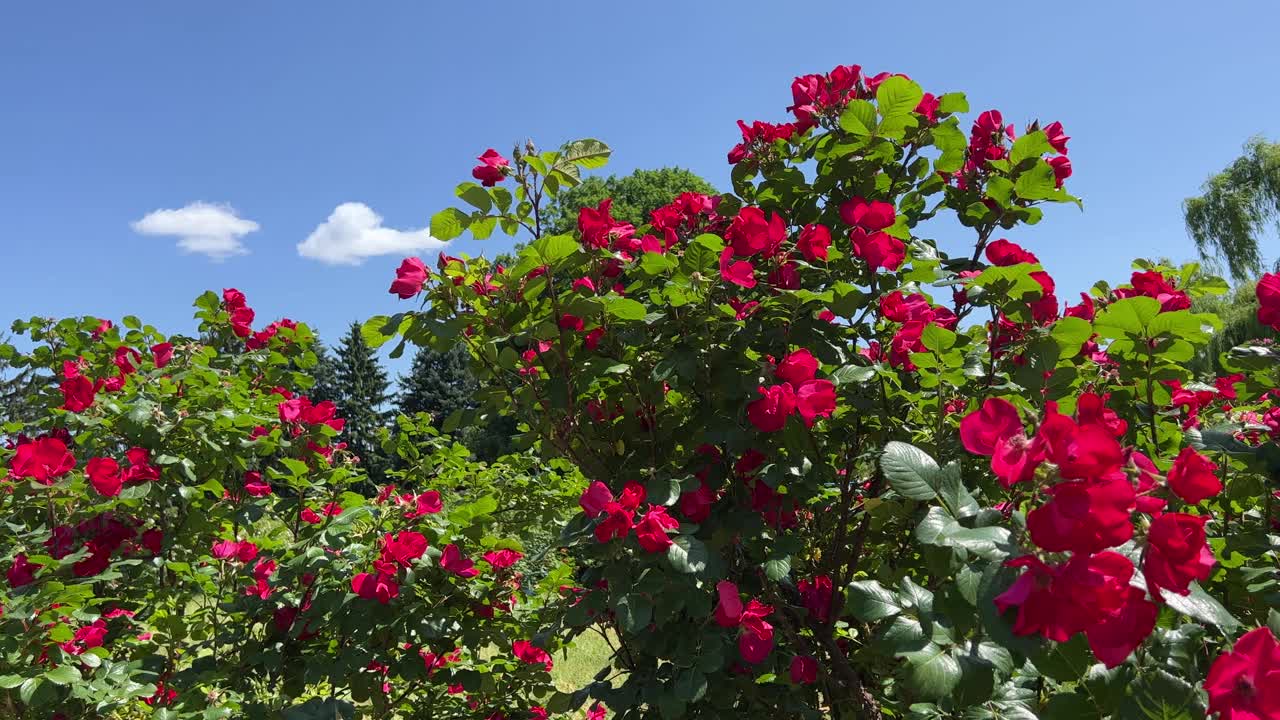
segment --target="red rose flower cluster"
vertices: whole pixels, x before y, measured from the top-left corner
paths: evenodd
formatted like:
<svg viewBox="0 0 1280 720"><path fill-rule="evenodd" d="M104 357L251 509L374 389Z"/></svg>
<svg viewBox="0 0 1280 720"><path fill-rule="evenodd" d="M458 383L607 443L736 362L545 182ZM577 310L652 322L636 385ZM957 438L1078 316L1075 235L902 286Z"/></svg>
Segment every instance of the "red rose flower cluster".
<svg viewBox="0 0 1280 720"><path fill-rule="evenodd" d="M914 353L927 351L922 339L925 328L932 324L953 331L958 323L958 317L949 309L931 304L928 298L921 294L915 293L908 295L896 290L881 297L879 307L881 317L891 322L901 324L891 339L888 360L891 366L913 371L917 369L910 356ZM873 362L880 360L878 351L879 346L875 345L871 353Z"/></svg>
<svg viewBox="0 0 1280 720"><path fill-rule="evenodd" d="M646 496L645 488L635 481L628 481L617 499L603 482L593 481L581 495L579 504L588 517L601 519L595 527L594 534L598 541L604 543L616 539L625 539L634 527L638 544L649 553L665 552L672 544L667 531L679 529L679 521L669 515L665 507L653 505L636 522L635 513Z"/></svg>
<svg viewBox="0 0 1280 720"><path fill-rule="evenodd" d="M783 382L775 385L758 387L760 398L747 405L747 418L759 432L775 432L782 429L791 415L799 413L806 425L812 427L818 418L831 416L836 407L835 385L829 380L815 378L819 363L807 348L790 352L774 369L774 376Z"/></svg>
<svg viewBox="0 0 1280 720"><path fill-rule="evenodd" d="M1164 502L1148 496L1159 489L1156 467L1143 455L1118 443L1128 426L1094 393L1085 393L1078 398L1075 418L1058 413L1055 403L1050 402L1034 436L1028 437L1017 409L1005 400L992 397L960 422L961 443L972 453L991 457L991 469L1004 488L1034 482L1042 470L1055 481L1038 489L1044 502L1028 511L1026 524L1032 542L1045 553L1070 553L1068 561L1053 565L1032 554L1009 561L1008 566L1028 569L996 601L999 609L1019 608L1014 630L1017 634L1038 634L1060 643L1083 631L1097 658L1110 668L1122 662L1152 631L1164 591L1187 595L1191 581L1207 579L1215 561L1204 531L1205 516L1163 512ZM1168 473L1168 488L1190 505L1221 491L1212 463L1190 447L1183 449ZM1136 568L1127 557L1109 550L1134 538L1133 512L1137 510L1154 516L1147 532L1142 570L1151 597L1129 584Z"/></svg>
<svg viewBox="0 0 1280 720"><path fill-rule="evenodd" d="M739 651L744 661L753 664L759 664L765 660L773 648L773 626L765 619L773 612L773 608L753 598L744 608L737 586L729 581L720 581L716 586L718 598L713 615L715 622L723 628L741 628L738 640Z"/></svg>
<svg viewBox="0 0 1280 720"><path fill-rule="evenodd" d="M382 550L378 559L374 563L374 572L364 572L356 574L351 581L352 591L358 596L365 599L375 599L380 603L385 604L399 595L399 585L396 579L400 569L409 567L424 554L428 546L428 540L420 533L409 531L402 531L393 536L389 533L384 536Z"/></svg>

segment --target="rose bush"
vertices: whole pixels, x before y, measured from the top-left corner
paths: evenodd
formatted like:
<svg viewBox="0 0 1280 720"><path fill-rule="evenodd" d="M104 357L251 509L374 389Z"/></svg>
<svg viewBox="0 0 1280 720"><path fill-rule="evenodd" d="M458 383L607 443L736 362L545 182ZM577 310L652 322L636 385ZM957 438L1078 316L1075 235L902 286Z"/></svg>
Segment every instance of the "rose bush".
<svg viewBox="0 0 1280 720"><path fill-rule="evenodd" d="M130 316L121 327L94 319L18 323L36 346L17 361L52 371L58 379L47 416L36 425L5 428L12 441L1 451L3 516L0 678L6 712L21 717L320 717L488 717L569 703L548 684L550 663L532 660L558 645L537 625L539 598L553 595L563 569L551 573L542 592L522 579L522 545L496 532L518 523L547 522L562 510L555 493L575 481L571 473L525 465L480 466L423 420L400 417L398 432L387 440L402 460L397 482L370 498L351 491L368 480L336 437L343 425L332 403L308 400L313 336L306 326L285 319L254 331L254 315L243 294L228 289L221 298L209 292L196 302L204 338L166 337Z"/></svg>
<svg viewBox="0 0 1280 720"><path fill-rule="evenodd" d="M548 201L608 155L593 139L542 152L530 144L505 157L491 149L456 195L468 205L434 215L433 235L487 237L497 228L528 241L512 265L442 254L433 270L417 259L402 266L391 292L405 298L421 293L421 308L372 319L365 328L372 339L446 348L463 341L487 387L478 414L516 412L539 453L570 461L591 481L562 537L577 563L577 585L548 626L561 638L604 626L619 638L612 664L585 690L624 717L1197 717L1278 717L1276 533L1273 502L1277 473L1276 355L1269 347L1240 349L1225 359L1227 378L1193 378L1185 364L1219 326L1215 317L1190 312L1191 300L1226 288L1197 269L1137 262L1130 282L1114 288L1102 283L1064 307L1052 277L1016 235L1056 205L1080 204L1065 187L1073 171L1063 125L1036 121L1020 129L991 109L962 124L969 103L961 93L930 94L906 76L845 66L794 80L788 121L739 123L743 140L730 151L734 195L682 195L638 227L612 219L609 201L581 210L575 235L544 235L541 215ZM1265 323L1280 317L1276 277L1259 284Z"/></svg>
<svg viewBox="0 0 1280 720"><path fill-rule="evenodd" d="M1280 718L1280 579L1274 498L1280 470L1280 353L1266 343L1224 355L1225 377L1194 377L1186 366L1219 325L1191 303L1226 286L1198 270L1139 261L1124 285L1100 284L1064 307L1052 277L1016 235L1070 196L1068 138L1059 122L1015 127L992 109L963 124L964 95L928 93L908 77L845 66L794 80L788 122L739 122L743 140L729 151L735 193L717 197L683 194L638 227L613 219L608 200L580 211L574 235L544 234L547 204L610 154L598 140L484 153L457 195L468 207L435 214L433 236L486 238L499 229L526 242L508 267L480 258L405 259L389 291L420 306L364 324L366 340L447 349L464 342L482 381L478 407L450 418L447 428L499 413L519 416L519 445L539 454L482 467L420 419L400 418L383 443L401 459L396 484L366 498L358 462L335 440L342 424L330 405L307 400L310 331L286 319L261 328L242 293L207 294L196 303L204 339L168 338L128 317L123 330L93 319L18 324L37 345L17 360L58 374L45 419L6 430L0 676L8 711L33 717L150 714L159 717L589 717L655 717ZM549 687L557 651L585 631L600 632L614 649L609 665L575 694ZM1259 282L1260 322L1280 327L1280 275ZM513 536L561 525L559 547L530 552ZM534 564L545 577L535 586L519 575Z"/></svg>

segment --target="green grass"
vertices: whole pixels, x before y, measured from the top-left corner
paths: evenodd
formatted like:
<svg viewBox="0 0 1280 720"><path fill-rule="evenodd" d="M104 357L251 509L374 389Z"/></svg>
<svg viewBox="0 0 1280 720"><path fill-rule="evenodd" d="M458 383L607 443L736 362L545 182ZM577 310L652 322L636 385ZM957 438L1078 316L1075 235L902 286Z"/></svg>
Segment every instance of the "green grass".
<svg viewBox="0 0 1280 720"><path fill-rule="evenodd" d="M563 692L572 692L584 687L593 681L596 674L609 663L612 653L610 647L598 633L588 632L577 637L569 647L555 658L555 665L552 671L552 679L557 689Z"/></svg>

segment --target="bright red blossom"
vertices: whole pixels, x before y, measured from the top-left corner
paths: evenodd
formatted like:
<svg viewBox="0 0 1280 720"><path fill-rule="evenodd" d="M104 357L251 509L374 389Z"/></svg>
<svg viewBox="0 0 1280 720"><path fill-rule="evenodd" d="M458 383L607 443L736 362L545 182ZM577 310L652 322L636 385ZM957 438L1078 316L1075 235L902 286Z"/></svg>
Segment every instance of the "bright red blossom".
<svg viewBox="0 0 1280 720"><path fill-rule="evenodd" d="M1217 465L1188 445L1183 448L1175 460L1167 475L1169 487L1185 502L1194 505L1221 492L1223 485L1216 475Z"/></svg>
<svg viewBox="0 0 1280 720"><path fill-rule="evenodd" d="M1219 713L1220 720L1277 720L1280 716L1280 644L1268 628L1260 627L1245 634L1236 643L1230 652L1220 655L1210 668L1204 687L1209 696L1209 713Z"/></svg>

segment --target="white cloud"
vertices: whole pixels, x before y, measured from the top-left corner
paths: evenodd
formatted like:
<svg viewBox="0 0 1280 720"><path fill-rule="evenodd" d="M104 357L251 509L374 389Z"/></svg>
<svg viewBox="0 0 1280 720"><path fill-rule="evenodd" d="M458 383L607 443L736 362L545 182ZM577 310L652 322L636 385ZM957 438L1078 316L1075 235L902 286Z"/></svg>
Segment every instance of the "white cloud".
<svg viewBox="0 0 1280 720"><path fill-rule="evenodd" d="M414 230L398 230L381 225L384 219L363 203L347 202L336 207L327 220L316 227L308 237L296 246L300 255L334 265L359 265L367 257L405 254L441 248L448 243L431 236L428 229Z"/></svg>
<svg viewBox="0 0 1280 720"><path fill-rule="evenodd" d="M242 241L244 236L259 229L259 223L239 217L235 209L228 205L194 202L181 208L156 210L130 224L133 230L142 235L176 237L180 248L188 252L204 254L215 260L248 253Z"/></svg>

